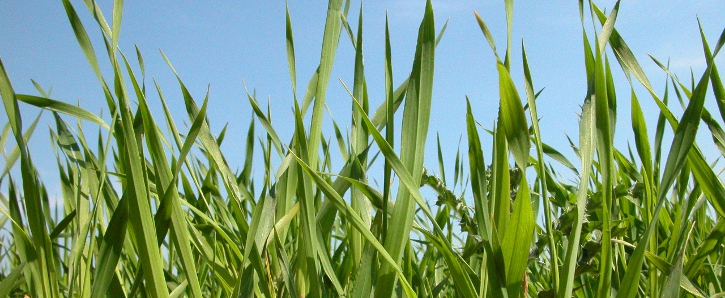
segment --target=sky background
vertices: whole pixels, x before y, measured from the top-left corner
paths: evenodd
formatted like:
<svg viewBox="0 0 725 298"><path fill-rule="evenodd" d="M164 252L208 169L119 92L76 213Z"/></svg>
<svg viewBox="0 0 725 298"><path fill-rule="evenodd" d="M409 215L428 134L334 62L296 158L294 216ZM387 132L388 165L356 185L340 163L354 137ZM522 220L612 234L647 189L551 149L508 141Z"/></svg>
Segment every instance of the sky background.
<svg viewBox="0 0 725 298"><path fill-rule="evenodd" d="M157 122L162 123L163 113L153 86L153 78L160 85L182 132L188 130L188 122L177 81L158 50L166 54L195 99L201 104L208 87L211 93L208 111L213 132L217 133L228 123L227 136L222 148L233 170L243 164L244 139L252 114L244 88L256 93L260 103L270 101L273 123L282 140L289 140L292 133L292 94L285 48L285 3L281 1L126 1L119 47L130 59L137 45L144 57L149 101ZM501 55L505 49L506 31L503 1L451 1L433 1L437 32L447 20L448 27L436 51L434 93L426 162L427 167L438 173L435 138L439 132L450 176L459 141L465 134L465 96L470 98L475 117L486 128L492 129L498 107L498 83L494 56L475 20L473 11L477 11L491 30ZM578 134L578 114L586 92L581 25L576 1L516 1L514 10L512 76L523 97L521 45L525 41L535 91L545 88L537 102L543 140L577 163L567 141L567 134L576 142ZM17 93L39 95L29 80L33 79L45 88L54 87L50 98L73 103L109 119L101 89L74 37L61 1L20 1L0 0L0 56ZM665 75L646 54L670 63L671 70L685 82L690 82L690 70L698 80L705 68L697 21L698 15L712 47L725 26L725 1L705 1L622 1L616 27L635 54L658 94L664 94ZM390 22L394 77L396 87L406 78L411 69L418 27L422 19L425 1L368 1L364 3L363 47L371 110L380 105L384 98L384 29L386 12ZM318 65L327 5L325 1L291 1L289 5L296 48L298 95L302 96L308 80ZM342 32L327 98L329 109L342 130L350 127L351 101L339 80L351 86L353 78L354 50L347 34ZM45 113L31 143L31 153L43 179L51 192L58 187L54 156L50 154L47 127L54 127L50 113ZM619 101L616 147L625 152L632 139L629 117L629 85L610 51ZM72 1L92 39L105 76L112 78L98 29L82 1ZM658 111L650 96L635 82L635 89L645 112L649 130L653 133ZM705 126L701 126L699 142L711 162L717 156ZM347 19L356 33L360 2L354 0ZM20 104L26 128L40 109ZM112 1L98 1L107 18L111 19ZM328 113L323 132L328 139L334 135ZM599 7L611 10L615 1L595 1ZM485 155L490 155L490 137L483 134ZM87 123L84 128L86 135L94 135L98 128ZM706 105L713 113L716 109L710 94ZM588 19L585 27L590 38L595 35ZM678 105L671 104L673 112L680 118L682 111ZM0 124L7 124L7 114L0 113ZM466 142L464 137L460 146L465 154ZM257 133L262 137L262 126L257 125ZM333 159L337 168L343 161ZM66 122L75 123L71 117L65 117ZM722 54L715 62L722 64ZM256 175L264 174L259 166Z"/></svg>

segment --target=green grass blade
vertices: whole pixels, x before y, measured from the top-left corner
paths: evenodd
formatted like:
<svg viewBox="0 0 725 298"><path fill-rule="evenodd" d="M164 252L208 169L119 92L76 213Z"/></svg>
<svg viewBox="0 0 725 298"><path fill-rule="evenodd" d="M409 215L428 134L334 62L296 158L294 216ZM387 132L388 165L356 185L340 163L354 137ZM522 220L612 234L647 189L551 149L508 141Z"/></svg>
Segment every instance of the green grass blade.
<svg viewBox="0 0 725 298"><path fill-rule="evenodd" d="M681 246L677 255L676 261L671 271L667 276L661 293L662 297L680 297L680 286L681 280L683 276L683 260L688 241L689 241L695 223L693 222L689 229Z"/></svg>
<svg viewBox="0 0 725 298"><path fill-rule="evenodd" d="M497 66L499 77L500 107L499 116L501 125L504 129L507 141L514 156L516 163L523 172L528 164L530 145L530 140L528 132L528 126L522 104L520 98L507 69L503 64L498 63Z"/></svg>
<svg viewBox="0 0 725 298"><path fill-rule="evenodd" d="M99 125L107 130L111 128L99 117L94 114L83 109L82 108L58 101L47 98L29 95L17 94L17 99L28 104L41 108L70 115L81 119L90 121Z"/></svg>
<svg viewBox="0 0 725 298"><path fill-rule="evenodd" d="M667 194L675 179L684 165L687 156L694 144L696 132L698 128L703 107L711 68L708 67L693 93L692 97L679 124L676 128L674 138L667 159L659 187L657 198L657 203L654 210L653 219L645 231L638 245L630 259L628 268L618 293L618 297L634 297L637 291L640 273L645 251L651 234L657 225L659 212L666 198Z"/></svg>
<svg viewBox="0 0 725 298"><path fill-rule="evenodd" d="M401 145L401 157L403 165L411 173L418 185L422 174L424 153L429 121L432 96L435 44L435 34L433 10L431 2L427 1L424 17L420 25L414 61L407 90L406 101L403 114ZM397 263L401 260L405 245L408 241L413 219L415 203L410 197L410 191L406 188L400 188L396 200L395 208L390 220L390 224L385 243L386 249ZM396 278L390 264L383 264L380 269L375 292L376 296L391 296L395 284Z"/></svg>
<svg viewBox="0 0 725 298"><path fill-rule="evenodd" d="M601 174L602 194L602 236L601 241L602 245L602 249L600 253L600 272L599 283L597 292L598 297L609 297L611 290L611 283L613 260L613 254L611 242L611 232L612 224L611 213L613 201L612 190L614 185L613 150L612 135L610 117L610 109L604 64L604 58L601 52L597 52L595 56L594 91L595 100L594 101L596 117L595 123L597 142L597 149Z"/></svg>
<svg viewBox="0 0 725 298"><path fill-rule="evenodd" d="M409 297L417 297L408 283L403 276L403 272L391 256L383 246L363 223L361 218L357 214L331 186L317 173L304 163L300 157L294 155L299 165L304 171L314 182L325 195L333 202L335 207L344 214L345 218L349 220L353 227L357 229L367 241L373 245L380 255L393 269L401 279L401 284Z"/></svg>
<svg viewBox="0 0 725 298"><path fill-rule="evenodd" d="M23 262L13 268L10 273L6 275L0 283L0 296L5 297L10 297L10 293L14 288L16 283L20 278L24 268L27 263Z"/></svg>
<svg viewBox="0 0 725 298"><path fill-rule="evenodd" d="M353 97L362 100L363 112L369 113L363 61L363 5L361 4L359 13L357 37L356 43L353 91ZM367 149L368 141L368 134L364 125L360 119L362 114L355 108L355 103L351 103L352 112L351 135L352 156L357 156ZM369 227L372 221L372 216L370 202L360 193L355 189L351 191L351 204L354 210L356 210L365 224ZM360 264L362 257L364 246L362 236L352 230L350 253L352 254L353 270ZM353 174L362 173L353 177L364 181L367 161L366 159L358 159L355 163L361 165L361 171L353 171Z"/></svg>
<svg viewBox="0 0 725 298"><path fill-rule="evenodd" d="M478 229L477 232L482 238L487 255L486 264L481 266L479 275L481 278L481 283L479 286L479 297L483 297L488 294L485 283L488 282L491 286L491 290L494 295L504 297L507 295L503 256L500 250L498 237L494 235L495 229L492 225L489 209L489 200L487 194L488 183L486 175L486 167L475 120L471 111L470 102L467 97L467 133L469 146L468 151L471 180L471 187L474 197L475 211L474 215L476 219Z"/></svg>
<svg viewBox="0 0 725 298"><path fill-rule="evenodd" d="M296 97L297 84L296 75L296 64L294 46L294 41L292 29L292 25L289 11L289 7L288 3L285 3L286 21L285 31L286 37L286 46L288 63L291 82L292 86L293 96Z"/></svg>
<svg viewBox="0 0 725 298"><path fill-rule="evenodd" d="M620 1L617 1L614 6L609 16L606 20L602 26L602 30L598 38L598 48L599 52L603 54L605 48L614 29L614 25L618 14Z"/></svg>
<svg viewBox="0 0 725 298"><path fill-rule="evenodd" d="M507 31L507 44L506 55L504 61L505 68L510 71L510 63L512 47L511 45L513 24L513 18L514 0L504 0L505 6L506 17Z"/></svg>
<svg viewBox="0 0 725 298"><path fill-rule="evenodd" d="M135 139L136 133L133 122L133 115L130 110L130 105L127 92L124 85L118 61L113 61L116 88L121 116L121 132L124 137L117 139L118 145L125 157L124 162L124 167L126 171L125 194L129 201L129 217L136 242L136 247L144 273L147 289L152 297L168 297L168 291L163 273L163 259L158 244L150 203L150 196L148 188L148 182L144 173L144 165L142 161L141 149Z"/></svg>
<svg viewBox="0 0 725 298"><path fill-rule="evenodd" d="M483 20L478 13L474 11L474 15L480 28L483 33L485 38L489 44L494 54L497 58L498 60L498 55L493 37L489 29Z"/></svg>
<svg viewBox="0 0 725 298"><path fill-rule="evenodd" d="M327 87L329 82L341 31L341 19L340 21L342 0L330 0L328 6L327 16L323 35L322 50L318 73L317 84L315 92L315 99L310 127L308 144L310 163L311 167L316 168L318 163L318 152L320 145L325 104Z"/></svg>
<svg viewBox="0 0 725 298"><path fill-rule="evenodd" d="M580 130L579 143L579 148L581 163L581 172L579 184L577 192L576 211L577 216L568 238L567 252L563 264L562 276L560 280L563 282L563 286L559 287L557 294L558 297L571 297L573 293L573 288L580 245L581 233L586 213L589 180L594 151L596 145L595 132L596 115L594 102L592 97L587 97L582 107L582 112L579 126Z"/></svg>
<svg viewBox="0 0 725 298"><path fill-rule="evenodd" d="M101 297L108 292L111 281L115 276L116 270L120 259L122 255L123 246L126 235L128 216L128 211L127 200L122 199L115 211L111 217L106 232L103 236L103 240L100 244L98 256L96 260L96 267L93 278L94 280L91 290L91 297Z"/></svg>
<svg viewBox="0 0 725 298"><path fill-rule="evenodd" d="M524 175L521 180L513 208L513 212L506 229L501 246L504 256L506 275L506 282L509 295L513 297L521 297L524 287L529 286L524 282L528 264L529 250L532 242L535 223L532 210L529 190L527 181Z"/></svg>
<svg viewBox="0 0 725 298"><path fill-rule="evenodd" d="M35 168L30 158L26 142L22 134L22 121L19 111L17 99L1 59L0 61L0 92L9 122L17 143L20 153L23 190L29 228L31 233L34 248L37 252L37 258L34 262L39 270L38 275L29 277L39 280L40 284L35 284L36 289L31 289L37 296L52 297L59 295L55 264L55 257L53 253L52 243L49 237L40 192L42 188Z"/></svg>
<svg viewBox="0 0 725 298"><path fill-rule="evenodd" d="M5 159L5 166L1 175L0 176L0 181L2 181L9 173L17 161L20 157L20 150L16 143L16 145L14 145ZM28 140L28 142L33 134L42 113L41 111L38 115L28 128L23 135L23 139ZM3 130L3 137L7 139L7 130ZM5 149L4 143L6 142L4 140L0 146ZM9 122L5 128L10 128L10 124Z"/></svg>
<svg viewBox="0 0 725 298"><path fill-rule="evenodd" d="M549 246L551 258L551 271L552 288L553 292L557 292L559 285L559 256L557 246L555 243L552 225L552 213L547 191L547 172L545 167L542 137L540 132L536 101L536 96L534 93L533 84L523 41L522 42L522 58L523 62L526 94L534 134L533 138L536 146L537 160L537 168L539 183L539 193L543 200L546 232L550 244Z"/></svg>
<svg viewBox="0 0 725 298"><path fill-rule="evenodd" d="M69 0L63 0L63 4L77 40L96 77L102 82L104 81L102 76L97 58L89 37L78 15Z"/></svg>
<svg viewBox="0 0 725 298"><path fill-rule="evenodd" d="M111 44L114 52L118 47L118 43L120 35L122 19L123 11L123 6L124 0L114 0L113 12L112 21L112 32L111 39L112 43Z"/></svg>

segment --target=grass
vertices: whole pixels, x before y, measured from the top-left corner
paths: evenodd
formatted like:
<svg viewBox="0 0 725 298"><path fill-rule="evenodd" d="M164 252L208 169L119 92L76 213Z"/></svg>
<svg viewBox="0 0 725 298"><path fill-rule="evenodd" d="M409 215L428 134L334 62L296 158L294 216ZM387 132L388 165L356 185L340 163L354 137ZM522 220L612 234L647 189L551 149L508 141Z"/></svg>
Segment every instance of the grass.
<svg viewBox="0 0 725 298"><path fill-rule="evenodd" d="M251 93L246 95L254 111L246 137L245 164L235 173L220 148L226 134L209 129L208 94L200 106L178 78L191 127L181 130L170 113L160 85L147 89L141 52L126 57L118 46L124 1L115 1L110 24L92 0L85 2L103 36L107 52L97 55L72 3L63 0L68 20L105 96L111 123L79 107L54 100L36 83L39 96L16 94L0 60L0 92L8 121L0 136L0 146L11 146L0 181L0 226L10 237L0 239L0 297L240 297L370 297L719 297L724 296L725 185L694 139L698 131L711 136L720 153L725 154L725 90L713 59L725 43L725 32L712 49L702 33L702 45L708 68L688 85L670 73L665 65L652 58L670 76L662 96L655 90L615 26L619 1L607 16L594 4L579 1L587 92L581 106L578 142L570 142L579 161L575 164L545 142L540 133L534 87L523 42L521 58L511 57L512 0L505 1L507 24L506 50L500 56L487 24L477 13L475 18L496 57L500 99L498 119L489 131L481 128L469 104L466 115L466 146L456 156L451 183L423 168L430 117L436 48L445 28L435 29L433 6L427 1L409 78L393 83L390 37L386 27L384 87L385 101L377 104L368 99L363 58L362 8L356 31L347 23L348 5L339 0L330 0L323 37L320 63L304 94L297 93L295 43L289 11L286 17L287 54L293 93L294 132L290 141L280 140L269 114ZM26 145L40 116L28 125L18 111L20 102L51 111L56 127L50 131L62 187L63 208L51 208L46 190ZM324 129L325 96L342 31L346 30L355 48L354 79L348 89L352 113L348 139L336 126ZM614 147L617 106L629 101L635 150L621 151ZM634 84L642 85L659 108L659 122L648 128ZM94 137L82 125L71 126L65 119L88 120L104 132ZM157 92L165 114L153 115L146 100ZM618 64L631 86L615 86L612 74ZM577 173L575 182L560 179L557 170L563 167ZM714 115L704 106L711 91L720 113ZM265 167L252 175L255 152L263 157ZM668 105L675 100L683 105L684 115L674 116ZM449 171L438 140L439 173ZM615 88L631 88L631 98L616 98ZM98 58L108 59L111 70L101 72ZM511 74L511 63L523 64L523 74ZM493 148L482 147L482 137L491 135ZM367 182L372 179L384 181L380 190ZM511 77L524 75L523 90ZM422 188L430 189L436 198L424 196ZM11 174L19 162L21 178ZM326 140L331 131L338 148ZM587 12L596 24L589 30ZM371 168L382 162L382 174ZM132 70L138 64L140 76Z"/></svg>

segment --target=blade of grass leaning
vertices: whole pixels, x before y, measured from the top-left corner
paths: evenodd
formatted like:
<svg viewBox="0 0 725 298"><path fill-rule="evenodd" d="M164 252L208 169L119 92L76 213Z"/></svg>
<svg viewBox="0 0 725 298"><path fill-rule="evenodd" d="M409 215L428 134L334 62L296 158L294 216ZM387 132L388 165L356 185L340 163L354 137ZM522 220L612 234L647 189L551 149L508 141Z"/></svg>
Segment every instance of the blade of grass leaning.
<svg viewBox="0 0 725 298"><path fill-rule="evenodd" d="M8 175L15 164L20 157L20 150L16 143L9 152L11 153L7 155L5 159L5 166L3 170L2 174L0 174L0 182ZM33 134L42 114L42 111L36 117L29 127L28 127L23 135L23 139L29 141ZM7 130L3 130L3 137L7 138ZM1 148L5 148L4 144L5 140L0 143ZM9 122L6 127L8 129L11 127Z"/></svg>
<svg viewBox="0 0 725 298"><path fill-rule="evenodd" d="M536 96L534 93L533 84L526 54L525 46L522 40L522 58L523 62L526 94L534 135L533 137L536 148L538 163L537 161L539 180L539 193L543 200L546 231L550 245L549 246L551 258L551 269L552 289L554 293L559 289L559 257L557 245L555 243L552 225L552 212L547 191L547 173L544 162L544 152L542 138L539 126L539 121L536 103Z"/></svg>
<svg viewBox="0 0 725 298"><path fill-rule="evenodd" d="M111 91L102 74L99 65L98 59L86 30L73 6L69 0L63 0L63 4L69 21L76 37L77 41L87 60L92 70L96 76L103 89L107 105L112 113L116 112L117 108L117 103L112 99ZM98 5L93 1L85 0L89 10L93 11L93 14L102 31L106 36L110 37L111 31Z"/></svg>
<svg viewBox="0 0 725 298"><path fill-rule="evenodd" d="M708 66L702 78L701 78L675 131L675 135L669 152L657 194L657 201L652 218L654 218L649 224L630 259L627 270L619 290L617 297L634 297L637 291L642 264L644 260L644 253L647 247L650 236L657 224L660 210L675 179L684 165L688 154L693 146L696 133L699 125L701 114L704 104L711 67Z"/></svg>
<svg viewBox="0 0 725 298"><path fill-rule="evenodd" d="M328 6L327 16L324 29L320 64L318 71L317 85L315 91L315 101L313 107L312 117L310 126L308 146L311 167L316 168L318 163L318 152L320 145L325 104L327 87L329 82L341 31L341 19L340 21L342 0L330 0Z"/></svg>
<svg viewBox="0 0 725 298"><path fill-rule="evenodd" d="M265 115L261 109L260 109L258 104L256 100L247 91L247 97L252 107L255 114L267 132L272 141L275 148L280 157L284 156L282 148L282 143L277 135L276 130L272 127L271 122Z"/></svg>
<svg viewBox="0 0 725 298"><path fill-rule="evenodd" d="M499 60L498 55L493 37L489 29L483 20L480 16L476 11L474 11L474 15L480 28L493 52L497 59Z"/></svg>
<svg viewBox="0 0 725 298"><path fill-rule="evenodd" d="M431 2L427 0L424 17L419 28L417 47L407 91L402 123L401 150L400 156L405 167L413 177L415 184L419 184L422 172L425 146L425 141L427 136L432 95L435 45L435 34L433 10ZM408 240L413 220L415 208L415 201L410 200L410 191L406 188L400 188L396 200L395 209L391 215L389 229L386 233L385 247L397 264L402 259L404 247ZM389 264L382 264L376 284L375 296L387 297L392 294L396 280L393 269Z"/></svg>
<svg viewBox="0 0 725 298"><path fill-rule="evenodd" d="M451 277L453 280L457 290L457 294L467 297L477 297L478 295L470 278L466 271L462 266L466 266L465 262L460 261L459 256L445 243L437 236L429 232L422 229L419 229L433 244L435 248L437 248L442 255L451 272ZM469 272L472 269L467 268Z"/></svg>
<svg viewBox="0 0 725 298"><path fill-rule="evenodd" d="M564 284L558 288L557 297L571 297L573 293L573 288L580 244L581 232L583 226L586 213L586 207L590 174L595 146L595 125L596 119L595 108L592 97L587 97L582 107L582 111L580 121L579 149L581 162L581 172L579 184L576 196L577 199L575 208L577 216L570 233L568 237L567 253L563 263L563 267L561 281Z"/></svg>
<svg viewBox="0 0 725 298"><path fill-rule="evenodd" d="M99 117L79 107L47 98L29 95L17 94L16 96L18 100L31 105L42 108L70 115L82 119L90 121L99 125L109 131L109 126Z"/></svg>
<svg viewBox="0 0 725 298"><path fill-rule="evenodd" d="M530 146L530 139L528 133L528 126L521 101L508 71L503 64L497 62L497 67L499 76L500 108L499 116L511 151L518 166L523 172L528 165L528 161Z"/></svg>
<svg viewBox="0 0 725 298"><path fill-rule="evenodd" d="M22 273L27 263L23 262L11 269L10 273L5 276L0 284L0 296L5 297L10 297L10 293L14 288L17 281L22 277Z"/></svg>
<svg viewBox="0 0 725 298"><path fill-rule="evenodd" d="M667 276L661 293L662 297L680 297L680 288L681 278L684 277L682 273L683 269L683 260L686 248L692 232L695 225L695 223L693 222L687 232L681 246L677 254L676 262L675 262L671 271Z"/></svg>
<svg viewBox="0 0 725 298"><path fill-rule="evenodd" d="M22 122L17 99L2 61L0 59L0 92L9 122L20 151L21 171L26 212L29 228L32 236L33 246L37 253L37 267L40 271L38 276L32 277L37 279L40 283L35 285L34 291L36 296L53 297L58 296L59 292L52 243L49 237L41 197L39 191L41 187L38 175L30 157L25 139L22 134Z"/></svg>
<svg viewBox="0 0 725 298"><path fill-rule="evenodd" d="M535 224L532 210L529 190L527 181L523 175L519 185L519 189L513 207L513 212L500 245L504 255L506 274L506 280L508 292L512 297L518 297L522 296L528 286L526 283L526 269L528 265L529 252L533 238L534 226Z"/></svg>
<svg viewBox="0 0 725 298"><path fill-rule="evenodd" d="M363 59L363 5L361 2L358 22L357 39L355 45L355 60L353 90L353 96L358 99L361 99L365 114L369 112L365 84L365 77ZM351 105L352 114L351 135L352 156L357 156L367 148L368 142L368 134L364 125L360 119L361 115L357 110L353 102ZM372 221L372 216L370 202L357 189L353 189L350 194L352 208L358 213L365 224L369 227ZM364 246L363 238L355 231L351 231L351 250L353 266L353 271L360 264L362 257ZM365 175L367 159L358 160L360 165L363 165L361 171L353 171ZM352 177L363 181L367 178L361 175L360 177Z"/></svg>
<svg viewBox="0 0 725 298"><path fill-rule="evenodd" d="M401 280L401 284L408 297L417 297L407 281L405 280L403 272L387 251L363 223L361 218L357 214L337 193L328 183L307 165L297 156L292 153L295 158L302 169L308 176L312 178L314 182L325 195L333 201L334 205L339 211L344 213L344 215L350 222L362 235L370 243L374 246L380 255L393 269Z"/></svg>
<svg viewBox="0 0 725 298"><path fill-rule="evenodd" d="M416 183L413 177L406 168L400 158L398 158L393 150L380 133L374 127L374 125L368 117L363 113L361 118L364 122L376 143L385 157L390 163L391 167L400 179L400 183L406 188L414 202L418 204L426 217L431 223L436 233L442 236L445 235L440 227L437 223L432 213L428 207L419 190L420 184L420 180ZM457 286L466 286L473 284L466 280L470 277L464 272L454 272L453 275L461 278L455 281ZM454 271L462 270L466 264L453 264L449 269ZM441 239L448 249L453 249L447 238L441 236ZM356 103L357 108L361 110L362 108L358 102L353 98ZM468 289L464 292L475 292L475 289ZM396 206L401 203L398 199L395 204ZM454 260L459 262L459 259Z"/></svg>
<svg viewBox="0 0 725 298"><path fill-rule="evenodd" d="M497 252L494 252L492 242L498 243L499 239L493 237L493 228L489 211L489 200L487 194L488 183L485 171L486 167L475 120L471 110L470 102L467 97L467 132L469 148L468 150L471 181L471 187L474 199L475 215L478 229L477 233L482 237L487 254L486 266L481 266L479 274L481 278L481 283L479 286L479 297L484 297L487 293L485 282L491 283L493 295L502 296L507 296L505 277L503 266L498 267L493 264L504 264L503 259L497 260L497 256L502 255ZM488 281L483 276L488 277Z"/></svg>
<svg viewBox="0 0 725 298"><path fill-rule="evenodd" d="M128 211L127 200L122 199L115 211L111 217L106 231L100 244L96 267L93 278L94 282L91 289L91 297L100 297L107 293L108 289L117 267L123 251L123 245L126 234L128 218Z"/></svg>
<svg viewBox="0 0 725 298"><path fill-rule="evenodd" d="M611 242L611 234L612 224L611 213L613 201L612 190L614 185L613 152L612 134L610 120L610 109L607 89L605 68L604 67L604 59L602 51L596 51L595 56L594 87L594 94L595 98L594 102L596 119L595 120L598 159L601 174L602 212L602 228L600 259L600 273L597 294L600 297L609 297L611 290L611 284L613 260L613 254ZM597 44L597 48L601 48L601 46Z"/></svg>
<svg viewBox="0 0 725 298"><path fill-rule="evenodd" d="M301 295L317 297L316 296L321 295L322 285L317 277L321 272L318 261L318 256L322 249L319 244L317 234L319 233L314 216L316 211L315 204L316 199L313 188L313 182L305 176L303 172L298 172L296 177L290 177L297 180L297 187L295 191L301 206L300 211L300 230L305 236L300 239L297 255L297 270L296 275L297 287ZM303 161L309 161L309 151L306 134L299 105L295 102L294 116L295 122L295 126L294 149Z"/></svg>
<svg viewBox="0 0 725 298"><path fill-rule="evenodd" d="M148 148L154 164L159 184L157 187L165 187L160 192L163 196L162 201L168 201L170 206L169 212L171 225L173 230L171 239L180 255L181 263L191 292L193 297L201 297L201 286L198 280L196 267L191 249L185 214L179 205L176 184L182 161L186 159L186 155L198 134L206 114L207 99L203 104L198 116L187 135L187 139L180 151L179 162L169 165L162 143L162 138L158 133L158 128L149 110L144 94L139 85L125 56L122 55L128 73L139 101L139 108L144 124L144 130ZM168 229L168 224L164 230L157 230L157 236L161 236L159 240L163 239ZM160 210L157 215L161 214Z"/></svg>
<svg viewBox="0 0 725 298"><path fill-rule="evenodd" d="M128 96L118 60L112 61L114 72L114 78L119 109L121 116L121 125L120 129L124 137L117 140L117 144L124 156L124 167L126 171L126 195L129 201L129 217L136 242L136 246L143 270L147 290L152 297L168 297L168 291L163 273L163 259L157 243L156 230L153 220L150 203L150 196L142 159L141 151L135 138L136 132L133 123L133 115L130 109L130 105Z"/></svg>

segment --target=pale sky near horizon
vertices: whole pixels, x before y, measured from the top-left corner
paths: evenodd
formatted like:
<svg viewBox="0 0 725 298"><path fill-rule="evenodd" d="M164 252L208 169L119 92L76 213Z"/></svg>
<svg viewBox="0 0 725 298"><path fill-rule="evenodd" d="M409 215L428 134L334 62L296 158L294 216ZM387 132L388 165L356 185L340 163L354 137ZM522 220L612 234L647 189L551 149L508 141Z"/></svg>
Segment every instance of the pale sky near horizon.
<svg viewBox="0 0 725 298"><path fill-rule="evenodd" d="M285 3L281 1L220 1L205 5L200 1L181 1L171 3L125 1L120 49L135 62L135 43L144 57L149 102L158 123L163 123L163 114L151 78L159 83L182 131L188 130L186 115L177 82L158 51L164 51L199 104L210 87L209 114L213 131L217 133L228 123L227 136L222 148L232 169L240 168L243 162L244 139L252 114L244 89L255 92L260 103L270 100L274 125L283 142L289 140L292 132L292 94L285 48ZM462 136L461 149L465 155L465 95L469 96L477 119L485 128L492 129L498 107L498 84L494 57L475 20L473 11L477 11L492 31L500 56L506 48L506 30L503 1L433 1L437 32L447 20L448 27L436 52L434 95L426 161L427 167L437 173L436 132L440 133L447 170L450 177L459 140ZM562 1L556 6L547 1L515 1L512 49L512 76L523 99L521 43L525 43L535 91L545 88L537 102L544 141L563 153L578 165L566 138L578 139L578 115L586 90L583 56L582 30L576 1ZM30 80L34 79L45 88L53 87L51 98L75 104L95 113L102 112L108 123L108 113L102 91L74 37L61 1L4 1L0 9L0 56L16 92L37 95ZM635 54L658 94L664 94L665 75L646 54L670 64L671 70L689 85L691 69L697 81L705 67L697 20L698 15L711 47L715 45L725 25L725 1L622 1L616 27ZM384 96L383 74L384 26L387 11L392 38L394 79L396 86L410 73L418 27L423 16L424 0L414 1L365 1L363 10L365 63L371 110L382 104ZM309 79L318 65L327 1L290 1L289 5L296 47L298 96L302 95ZM332 115L342 129L350 128L351 101L339 80L352 85L354 53L348 34L342 32L327 100ZM49 150L48 126L55 127L50 113L45 113L31 142L31 154L49 190L57 186L55 159ZM619 103L616 147L625 153L632 140L629 119L629 86L612 53L608 52L616 82ZM72 1L91 37L105 74L110 81L109 67L98 29L82 1ZM658 111L652 100L639 84L635 82L635 90L643 106L652 140ZM709 140L707 127L702 124L698 141L714 157L717 153ZM40 109L21 104L21 111L26 129ZM353 1L347 18L356 33L360 1ZM107 19L111 18L112 3L99 1ZM326 138L334 136L328 113L324 130ZM99 129L86 122L84 129L87 136L94 136ZM611 10L615 1L595 1L600 8ZM678 118L682 111L673 97L670 106ZM490 156L490 137L484 134L484 151ZM717 115L710 91L706 106ZM590 20L585 25L590 41L594 34ZM0 125L8 122L4 111L0 116ZM257 124L257 135L262 136L263 128ZM263 172L260 168L255 171L260 181ZM722 64L724 58L720 54L715 63ZM75 120L66 116L66 121L74 126ZM337 168L344 163L339 160L333 160Z"/></svg>

